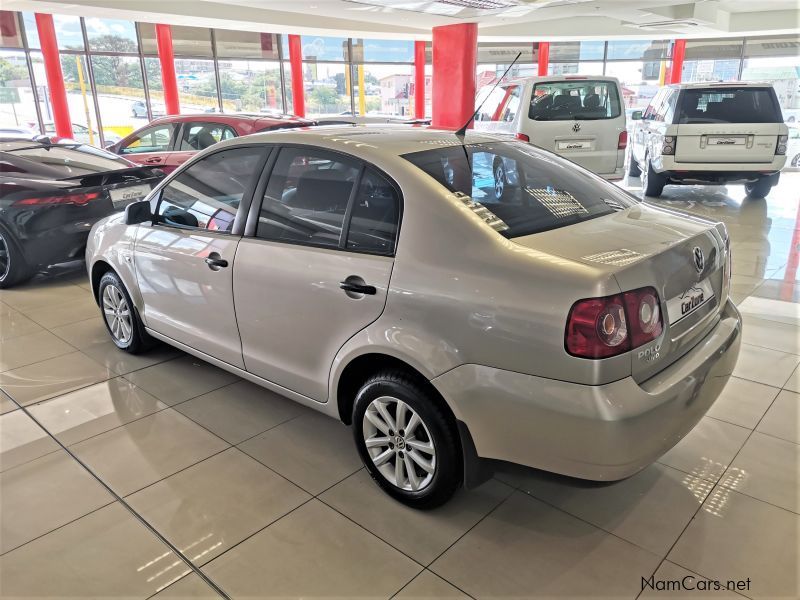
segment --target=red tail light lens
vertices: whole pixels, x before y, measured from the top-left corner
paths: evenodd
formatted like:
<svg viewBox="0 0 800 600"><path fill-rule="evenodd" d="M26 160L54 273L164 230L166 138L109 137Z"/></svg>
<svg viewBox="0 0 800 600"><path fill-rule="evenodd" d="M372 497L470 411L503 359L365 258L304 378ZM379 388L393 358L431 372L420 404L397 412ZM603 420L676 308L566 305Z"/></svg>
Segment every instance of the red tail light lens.
<svg viewBox="0 0 800 600"><path fill-rule="evenodd" d="M522 133L516 133L515 136L516 139L521 141L528 142L530 141L530 137L526 134Z"/></svg>
<svg viewBox="0 0 800 600"><path fill-rule="evenodd" d="M658 337L662 331L662 324L659 299L656 290L652 288L644 288L623 294L626 307L626 312L629 317L631 336L631 347L635 348Z"/></svg>
<svg viewBox="0 0 800 600"><path fill-rule="evenodd" d="M87 204L91 201L97 199L101 194L97 192L70 194L59 196L49 196L37 197L19 200L14 202L14 206L20 206L57 205L73 205L82 206Z"/></svg>
<svg viewBox="0 0 800 600"><path fill-rule="evenodd" d="M627 148L628 142L628 135L627 131L623 131L619 134L618 143L618 149L623 150Z"/></svg>
<svg viewBox="0 0 800 600"><path fill-rule="evenodd" d="M621 354L657 338L663 332L663 326L658 295L654 288L648 287L606 297L581 300L575 303L569 313L565 335L565 346L568 353L574 356L594 359L605 358Z"/></svg>

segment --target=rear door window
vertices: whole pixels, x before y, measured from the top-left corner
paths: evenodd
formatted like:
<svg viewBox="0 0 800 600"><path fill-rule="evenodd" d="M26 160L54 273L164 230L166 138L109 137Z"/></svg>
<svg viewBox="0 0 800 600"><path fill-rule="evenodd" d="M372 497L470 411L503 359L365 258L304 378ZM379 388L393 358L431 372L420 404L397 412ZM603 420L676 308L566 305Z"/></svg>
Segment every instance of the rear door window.
<svg viewBox="0 0 800 600"><path fill-rule="evenodd" d="M346 248L354 251L389 255L394 252L399 222L400 204L398 192L388 179L373 169L367 168L363 173L353 207L347 235Z"/></svg>
<svg viewBox="0 0 800 600"><path fill-rule="evenodd" d="M726 88L688 89L682 91L678 124L742 123L782 123L780 110L773 91L769 88L741 87L743 88L725 87Z"/></svg>
<svg viewBox="0 0 800 600"><path fill-rule="evenodd" d="M619 117L622 109L617 84L611 81L575 79L571 80L536 83L533 89L528 115L530 119L538 121L576 120L589 120L610 119Z"/></svg>
<svg viewBox="0 0 800 600"><path fill-rule="evenodd" d="M203 122L190 122L184 124L182 131L179 151L199 151L211 146L220 141L231 139L237 137L236 132L230 127L224 124Z"/></svg>
<svg viewBox="0 0 800 600"><path fill-rule="evenodd" d="M614 186L601 181L596 176L574 168L570 162L527 144L516 142L497 142L480 144L457 145L407 154L403 156L455 194L456 198L483 219L486 224L505 237L514 238L561 227L609 214L636 204L636 200ZM497 181L498 166L502 176L502 186Z"/></svg>
<svg viewBox="0 0 800 600"><path fill-rule="evenodd" d="M270 176L260 212L256 232L258 238L275 241L334 248L339 248L345 219L345 215L352 191L361 170L361 164L357 161L338 154L315 148L283 148L280 153Z"/></svg>

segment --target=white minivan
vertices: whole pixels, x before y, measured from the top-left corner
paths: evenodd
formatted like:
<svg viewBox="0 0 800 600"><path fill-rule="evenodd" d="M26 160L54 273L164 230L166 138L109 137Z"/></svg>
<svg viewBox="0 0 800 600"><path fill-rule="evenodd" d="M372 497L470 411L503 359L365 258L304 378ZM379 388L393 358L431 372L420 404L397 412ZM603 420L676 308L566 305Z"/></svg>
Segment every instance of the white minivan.
<svg viewBox="0 0 800 600"><path fill-rule="evenodd" d="M483 104L475 119L475 130L497 133L507 133L544 149L552 151L609 180L623 179L627 143L626 118L619 81L614 77L568 75L516 79L505 82L493 89L487 86L478 92L476 107Z"/></svg>

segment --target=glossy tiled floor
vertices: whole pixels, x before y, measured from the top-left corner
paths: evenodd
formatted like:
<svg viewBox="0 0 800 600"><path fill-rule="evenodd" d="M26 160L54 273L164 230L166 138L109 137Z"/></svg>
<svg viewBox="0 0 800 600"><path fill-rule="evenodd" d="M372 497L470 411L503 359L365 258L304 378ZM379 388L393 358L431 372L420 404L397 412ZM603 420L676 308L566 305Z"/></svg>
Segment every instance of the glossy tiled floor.
<svg viewBox="0 0 800 600"><path fill-rule="evenodd" d="M461 493L447 507L428 513L410 511L381 494L360 466L347 429L337 423L167 347L134 358L117 351L107 337L80 270L37 280L23 288L0 292L0 594L4 597L193 598L218 597L211 583L231 598L262 597L413 598L438 597L516 598L543 596L628 598L670 596L670 592L642 590L642 578L751 580L743 595L754 598L799 597L800 477L800 273L800 174L788 174L767 201L744 201L742 188L669 188L656 203L725 220L733 238L734 296L745 317L744 348L733 380L700 425L656 464L628 480L611 485L590 484L511 467L473 493Z"/></svg>

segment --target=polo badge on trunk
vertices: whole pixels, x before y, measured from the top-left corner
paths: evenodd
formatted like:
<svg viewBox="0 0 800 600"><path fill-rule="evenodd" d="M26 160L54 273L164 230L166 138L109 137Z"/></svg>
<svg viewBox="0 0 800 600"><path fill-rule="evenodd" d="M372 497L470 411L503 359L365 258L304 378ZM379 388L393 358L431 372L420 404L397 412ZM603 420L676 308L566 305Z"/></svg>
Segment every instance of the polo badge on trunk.
<svg viewBox="0 0 800 600"><path fill-rule="evenodd" d="M580 131L581 127L580 123L577 123L577 122L572 126L572 130L577 133L578 132Z"/></svg>
<svg viewBox="0 0 800 600"><path fill-rule="evenodd" d="M703 251L698 247L694 247L693 251L693 255L694 265L698 273L700 273L704 270L705 262Z"/></svg>

